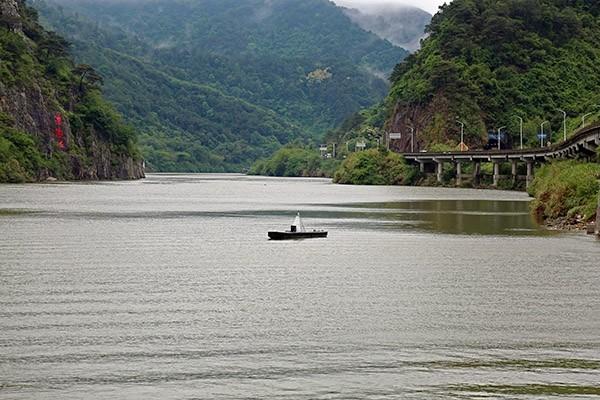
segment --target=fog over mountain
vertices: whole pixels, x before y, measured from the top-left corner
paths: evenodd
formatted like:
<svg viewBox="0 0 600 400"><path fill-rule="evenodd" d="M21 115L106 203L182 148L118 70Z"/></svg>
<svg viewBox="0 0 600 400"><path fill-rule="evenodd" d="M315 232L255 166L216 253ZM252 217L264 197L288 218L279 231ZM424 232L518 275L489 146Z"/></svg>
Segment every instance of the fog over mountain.
<svg viewBox="0 0 600 400"><path fill-rule="evenodd" d="M440 6L449 1L439 0L333 0L337 5L350 8L355 8L367 13L373 13L373 12L390 6L394 7L401 6L409 6L423 9L431 14L435 14Z"/></svg>
<svg viewBox="0 0 600 400"><path fill-rule="evenodd" d="M244 170L256 160L271 154L281 146L296 140L315 141L350 115L381 101L389 90L387 79L396 65L408 55L406 51L361 28L344 14L344 10L328 0L28 0L38 11L49 28L57 31L73 43L72 52L79 63L93 65L104 79L103 91L128 121L141 130L140 141L146 164L156 171L216 172Z"/></svg>
<svg viewBox="0 0 600 400"><path fill-rule="evenodd" d="M400 3L386 2L388 3L380 3L358 4L356 8L344 7L345 14L349 17L358 25L365 30L370 31L398 46L411 51L416 51L420 45L420 41L424 36L425 29L431 20L432 15L422 9Z"/></svg>

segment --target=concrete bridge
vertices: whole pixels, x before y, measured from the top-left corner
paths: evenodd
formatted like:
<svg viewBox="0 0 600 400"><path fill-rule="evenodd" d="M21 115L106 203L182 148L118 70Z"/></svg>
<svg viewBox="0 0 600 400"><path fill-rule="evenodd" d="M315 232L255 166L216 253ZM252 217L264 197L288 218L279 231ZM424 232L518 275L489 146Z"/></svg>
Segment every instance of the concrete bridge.
<svg viewBox="0 0 600 400"><path fill-rule="evenodd" d="M565 141L546 148L535 148L519 150L496 150L464 151L433 153L428 152L410 153L403 153L404 158L410 163L419 165L421 173L436 173L438 182L443 182L444 164L451 164L455 167L457 185L461 185L464 178L471 176L475 183L479 181L481 174L481 163L493 163L493 185L497 187L501 178L512 178L513 182L524 179L528 187L532 180L535 165L554 159L566 159L571 158L590 159L596 155L596 150L600 145L600 123L579 130ZM505 163L511 163L511 174L507 176L501 175L501 165ZM473 164L473 173L468 175L463 174L463 166L467 164ZM518 175L519 164L526 164L526 175Z"/></svg>

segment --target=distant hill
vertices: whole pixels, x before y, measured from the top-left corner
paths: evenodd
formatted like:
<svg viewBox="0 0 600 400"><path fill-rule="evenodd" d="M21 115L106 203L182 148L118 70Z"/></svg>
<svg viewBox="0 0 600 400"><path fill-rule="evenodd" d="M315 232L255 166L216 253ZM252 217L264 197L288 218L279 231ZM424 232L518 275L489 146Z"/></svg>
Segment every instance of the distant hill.
<svg viewBox="0 0 600 400"><path fill-rule="evenodd" d="M109 1L91 0L32 0L47 26L65 35L73 44L74 53L80 62L93 63L104 77L104 91L126 117L142 129L141 144L148 164L158 171L238 171L290 141L315 139L356 110L375 104L385 96L389 87L387 79L395 64L407 55L406 51L360 28L347 17L341 8L326 0L152 0Z"/></svg>
<svg viewBox="0 0 600 400"><path fill-rule="evenodd" d="M39 25L36 12L21 0L1 0L0 5L0 182L19 182L42 181L48 178L72 180L123 179L140 178L144 175L141 156L136 141L136 133L131 126L126 125L110 104L103 99L99 86L101 79L91 65L76 65L69 56L68 45L62 37L45 30Z"/></svg>
<svg viewBox="0 0 600 400"><path fill-rule="evenodd" d="M386 3L379 5L365 6L360 9L354 8L345 8L345 13L356 23L365 30L370 31L398 46L406 49L410 51L416 51L420 46L420 40L425 37L425 28L430 23L432 16L427 12L418 8L397 4Z"/></svg>
<svg viewBox="0 0 600 400"><path fill-rule="evenodd" d="M534 145L540 140L536 136L542 121L551 121L545 129L551 131L550 142L562 140L563 116L559 109L567 111L569 132L581 125L581 115L589 113L588 122L600 115L600 29L600 1L553 0L455 0L441 8L440 12L434 16L421 50L398 65L392 75L393 85L387 100L388 129L397 132L407 132L412 125L418 130L419 147L426 147L438 142L456 147L460 138L457 117L466 123L467 145L476 148L486 141L487 130L504 126L516 138L519 131L519 116L525 120L525 142ZM405 150L409 148L408 134L399 147Z"/></svg>

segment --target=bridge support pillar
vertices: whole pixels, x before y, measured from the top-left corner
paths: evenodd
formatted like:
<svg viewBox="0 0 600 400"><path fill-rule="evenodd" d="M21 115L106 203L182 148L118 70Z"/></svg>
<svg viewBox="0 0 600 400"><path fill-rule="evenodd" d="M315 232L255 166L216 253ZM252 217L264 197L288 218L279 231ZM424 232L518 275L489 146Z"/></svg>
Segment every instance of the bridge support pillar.
<svg viewBox="0 0 600 400"><path fill-rule="evenodd" d="M498 161L494 161L493 164L493 186L496 187L498 186L500 178L500 162Z"/></svg>
<svg viewBox="0 0 600 400"><path fill-rule="evenodd" d="M419 161L419 169L422 174L424 174L426 170L426 163L423 161Z"/></svg>
<svg viewBox="0 0 600 400"><path fill-rule="evenodd" d="M437 181L438 183L442 183L443 181L443 169L444 163L441 161L436 160L437 166Z"/></svg>
<svg viewBox="0 0 600 400"><path fill-rule="evenodd" d="M526 186L528 189L530 185L533 180L534 166L534 162L532 161L527 161L527 171L526 182Z"/></svg>
<svg viewBox="0 0 600 400"><path fill-rule="evenodd" d="M458 162L456 162L456 184L457 186L461 186L462 184L462 165L460 161Z"/></svg>
<svg viewBox="0 0 600 400"><path fill-rule="evenodd" d="M513 160L511 161L512 165L511 172L512 177L512 181L513 185L516 184L517 180L517 160Z"/></svg>
<svg viewBox="0 0 600 400"><path fill-rule="evenodd" d="M481 164L480 162L476 162L474 163L473 174L473 183L474 185L478 185L480 181L481 168Z"/></svg>

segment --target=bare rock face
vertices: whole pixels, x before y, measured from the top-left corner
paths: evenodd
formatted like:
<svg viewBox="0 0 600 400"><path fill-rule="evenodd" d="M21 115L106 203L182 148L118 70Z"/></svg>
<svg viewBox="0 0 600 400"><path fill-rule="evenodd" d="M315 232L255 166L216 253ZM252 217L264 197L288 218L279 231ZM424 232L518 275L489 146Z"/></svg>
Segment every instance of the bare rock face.
<svg viewBox="0 0 600 400"><path fill-rule="evenodd" d="M129 156L117 155L111 151L110 144L100 139L99 135L92 129L88 134L92 137L91 143L86 143L82 133L72 131L70 123L63 110L52 99L45 96L37 85L30 87L15 87L8 89L0 83L0 112L7 114L13 119L14 128L36 137L41 146L44 153L49 154L55 149L55 114L62 114L62 130L64 134L64 140L67 150L72 145L76 145L86 150L87 157L83 158L71 155L70 159L71 179L82 180L139 179L145 177L142 160L135 160ZM44 180L49 177L48 173L41 170L39 180Z"/></svg>
<svg viewBox="0 0 600 400"><path fill-rule="evenodd" d="M9 83L0 81L0 113L8 117L10 127L34 137L42 154L48 158L57 151L65 151L62 160L66 160L64 178L79 180L136 179L144 177L143 161L134 159L129 155L114 151L112 144L90 126L73 131L68 115L51 87L50 82L45 81L44 75L30 77L25 81L19 80ZM23 31L21 10L25 7L22 0L0 0L0 24L17 34L23 35L25 42L33 44ZM51 178L49 171L40 170L34 178L41 181ZM71 103L76 102L76 97L72 95ZM60 141L63 148L55 144ZM56 130L60 124L60 130Z"/></svg>
<svg viewBox="0 0 600 400"><path fill-rule="evenodd" d="M13 118L15 128L21 131L27 132L39 138L43 144L49 141L54 128L53 123L54 114L60 110L51 105L46 97L44 97L39 86L35 85L31 87L15 87L7 89L0 84L0 110ZM70 128L67 120L63 127L67 141L70 136Z"/></svg>
<svg viewBox="0 0 600 400"><path fill-rule="evenodd" d="M443 120L437 121L434 116L438 114L448 115L448 102L444 97L440 96L434 99L429 105L409 105L399 104L395 107L391 121L390 132L398 132L402 133L402 139L393 141L390 146L393 150L401 152L410 152L412 148L411 126L414 130L414 151L417 152L423 149L424 143L428 143L435 142L442 143L447 134L445 130L446 123Z"/></svg>
<svg viewBox="0 0 600 400"><path fill-rule="evenodd" d="M19 13L19 4L17 0L0 0L0 21L4 24L8 25L9 29L13 30L15 32L21 32L22 28L21 17Z"/></svg>

